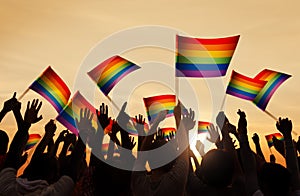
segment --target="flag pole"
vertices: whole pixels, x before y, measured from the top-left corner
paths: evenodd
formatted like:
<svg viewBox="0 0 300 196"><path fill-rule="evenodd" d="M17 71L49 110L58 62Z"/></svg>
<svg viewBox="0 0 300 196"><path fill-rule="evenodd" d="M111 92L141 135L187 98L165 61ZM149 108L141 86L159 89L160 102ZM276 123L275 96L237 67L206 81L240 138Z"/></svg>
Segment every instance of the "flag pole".
<svg viewBox="0 0 300 196"><path fill-rule="evenodd" d="M225 95L227 95L226 92L222 101L221 108L220 106L220 110L221 112L224 107L226 99L227 96Z"/></svg>
<svg viewBox="0 0 300 196"><path fill-rule="evenodd" d="M266 110L263 111L273 119L276 121L278 120L275 116Z"/></svg>
<svg viewBox="0 0 300 196"><path fill-rule="evenodd" d="M120 111L120 109L118 105L109 97L109 95L106 96L108 99L117 110Z"/></svg>
<svg viewBox="0 0 300 196"><path fill-rule="evenodd" d="M175 91L176 101L175 99L176 104L178 104L179 98L179 81L178 76L177 78L175 74Z"/></svg>
<svg viewBox="0 0 300 196"><path fill-rule="evenodd" d="M19 96L18 101L20 101L30 89L28 88Z"/></svg>

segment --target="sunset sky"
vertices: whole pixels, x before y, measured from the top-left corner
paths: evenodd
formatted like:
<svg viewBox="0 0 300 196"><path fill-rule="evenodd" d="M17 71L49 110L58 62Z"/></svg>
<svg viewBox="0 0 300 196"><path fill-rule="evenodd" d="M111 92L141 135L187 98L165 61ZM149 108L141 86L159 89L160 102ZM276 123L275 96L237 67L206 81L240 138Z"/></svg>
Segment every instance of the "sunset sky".
<svg viewBox="0 0 300 196"><path fill-rule="evenodd" d="M295 0L286 2L275 0L241 2L236 0L226 1L211 1L197 0L178 1L159 0L97 1L82 2L66 1L11 1L2 0L0 8L0 64L1 68L0 81L0 99L1 103L12 96L14 91L21 95L49 64L63 79L75 94L75 83L78 79L80 69L88 70L97 64L92 64L82 68L85 59L94 47L117 32L149 25L153 25L175 29L191 36L200 37L224 37L234 35L241 35L238 45L226 76L217 80L227 86L232 69L252 78L263 69L268 68L293 75L276 91L266 109L276 116L290 117L293 121L294 131L300 134L300 117L298 113L300 107L298 103L300 91L300 69L298 65L300 61L299 49L300 41L300 27L299 2ZM228 95L226 98L225 111L231 121L236 124L239 117L235 114L238 108L246 111L248 123L249 137L255 132L259 134L265 157L269 159L269 151L264 135L276 132L275 121L250 102ZM123 97L116 103L121 107L121 101L128 100L127 112L135 116L138 112L146 114L143 106L142 97L149 96L159 93L173 93L174 86L169 87L158 82L150 82L142 83L135 89L128 89L132 92L129 97L122 94L122 89L126 89L126 83L121 81L112 93L112 98ZM154 61L158 64L168 65L171 69L174 65L174 52L160 48L146 47L139 49L128 50L120 55L134 61L146 70L149 66L149 62ZM187 79L197 95L192 98L197 100L198 120L211 121L212 115L212 109L213 91L205 79ZM22 100L24 112L27 101L39 97L43 102L42 112L44 119L32 127L31 133L38 133L43 134L43 128L50 118L55 118L57 114L53 107L40 96L33 91L29 91ZM11 138L15 132L16 127L13 115L9 113L0 124L0 128L6 130ZM109 103L95 86L88 86L95 89L96 105L102 101ZM127 82L136 82L133 78L127 77ZM281 157L272 149L277 156L277 160L282 161ZM92 81L86 76L89 85L93 85ZM57 122L59 132L63 127ZM118 43L108 48L118 47ZM175 40L175 35L168 40ZM193 106L187 103L188 108ZM161 74L162 70L156 70ZM180 89L181 93L186 91Z"/></svg>

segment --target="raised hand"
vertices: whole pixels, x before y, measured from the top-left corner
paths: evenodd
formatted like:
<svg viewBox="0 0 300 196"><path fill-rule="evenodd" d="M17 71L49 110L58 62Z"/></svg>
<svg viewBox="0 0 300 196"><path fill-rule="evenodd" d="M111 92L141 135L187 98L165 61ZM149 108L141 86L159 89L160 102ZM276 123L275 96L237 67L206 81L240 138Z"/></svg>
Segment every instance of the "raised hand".
<svg viewBox="0 0 300 196"><path fill-rule="evenodd" d="M88 140L88 138L94 130L93 126L92 125L93 113L91 113L89 109L85 108L84 110L82 109L80 109L80 117L79 121L76 117L76 123L78 130L79 128L80 134L80 135L84 143Z"/></svg>
<svg viewBox="0 0 300 196"><path fill-rule="evenodd" d="M258 137L257 133L254 133L252 138L253 142L257 145L259 144L259 135Z"/></svg>
<svg viewBox="0 0 300 196"><path fill-rule="evenodd" d="M208 128L207 126L208 130L208 132L210 137L208 138L207 136L207 138L210 142L215 143L220 139L219 130L218 132L218 127L217 127L212 124L210 124Z"/></svg>
<svg viewBox="0 0 300 196"><path fill-rule="evenodd" d="M135 116L135 122L133 124L138 133L139 136L141 136L145 135L145 118L142 117L144 116L140 114L137 116Z"/></svg>
<svg viewBox="0 0 300 196"><path fill-rule="evenodd" d="M190 107L189 113L188 111L187 114L183 115L182 122L184 124L186 131L188 131L194 128L195 124L195 119L194 121L195 113Z"/></svg>
<svg viewBox="0 0 300 196"><path fill-rule="evenodd" d="M61 132L58 137L56 141L56 142L60 142L64 141L65 137L68 132L68 130L65 130L61 131Z"/></svg>
<svg viewBox="0 0 300 196"><path fill-rule="evenodd" d="M31 124L33 124L38 122L43 119L42 115L38 116L38 113L42 105L42 103L41 101L40 103L38 99L34 99L31 104L30 104L29 100L27 104L27 109L26 109L24 118L24 122Z"/></svg>
<svg viewBox="0 0 300 196"><path fill-rule="evenodd" d="M44 135L50 138L54 138L52 137L56 134L55 133L57 127L54 122L55 121L51 119L45 126L45 132L46 134Z"/></svg>
<svg viewBox="0 0 300 196"><path fill-rule="evenodd" d="M8 112L15 109L20 109L21 105L16 98L16 92L14 92L13 97L10 99L4 102L3 108L2 111L7 113Z"/></svg>
<svg viewBox="0 0 300 196"><path fill-rule="evenodd" d="M239 109L237 113L240 117L238 124L238 130L239 134L247 134L247 122L245 113Z"/></svg>
<svg viewBox="0 0 300 196"><path fill-rule="evenodd" d="M134 137L129 136L129 142L130 140L128 147L127 145L127 149L131 150L136 146L136 142L134 141Z"/></svg>
<svg viewBox="0 0 300 196"><path fill-rule="evenodd" d="M130 120L130 116L125 112L125 110L127 106L127 102L125 102L122 106L122 107L117 118L117 121L121 127L125 127L129 121Z"/></svg>
<svg viewBox="0 0 300 196"><path fill-rule="evenodd" d="M291 138L292 126L292 121L287 118L283 119L279 118L279 119L276 124L277 129L282 133L285 138L287 137Z"/></svg>
<svg viewBox="0 0 300 196"><path fill-rule="evenodd" d="M111 119L112 118L108 117L108 106L103 103L100 106L99 110L96 110L98 120L100 124L103 129L104 130L109 124Z"/></svg>

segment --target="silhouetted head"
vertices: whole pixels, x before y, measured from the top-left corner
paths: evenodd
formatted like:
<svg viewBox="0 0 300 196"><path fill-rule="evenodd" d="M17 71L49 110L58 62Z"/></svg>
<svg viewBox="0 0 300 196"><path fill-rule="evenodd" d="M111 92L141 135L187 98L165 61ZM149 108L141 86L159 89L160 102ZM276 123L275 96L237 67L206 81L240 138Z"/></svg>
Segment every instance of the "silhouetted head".
<svg viewBox="0 0 300 196"><path fill-rule="evenodd" d="M291 175L289 171L286 168L279 164L273 163L265 163L262 167L258 174L258 176L260 188L264 195L267 196L271 195L274 196L279 196L288 195L290 190Z"/></svg>
<svg viewBox="0 0 300 196"><path fill-rule="evenodd" d="M58 180L58 173L59 169L58 166L58 162L56 158L45 153L40 156L39 156L34 159L33 158L31 162L28 166L29 168L27 169L26 167L26 173L24 170L24 175L29 181L38 180L46 180L50 185Z"/></svg>
<svg viewBox="0 0 300 196"><path fill-rule="evenodd" d="M6 154L8 146L9 140L9 138L5 131L0 130L0 155L2 155Z"/></svg>
<svg viewBox="0 0 300 196"><path fill-rule="evenodd" d="M200 176L207 185L220 188L226 187L231 184L234 171L234 162L233 158L231 154L225 151L217 149L213 149L206 153L203 158L201 164L200 171L199 169Z"/></svg>

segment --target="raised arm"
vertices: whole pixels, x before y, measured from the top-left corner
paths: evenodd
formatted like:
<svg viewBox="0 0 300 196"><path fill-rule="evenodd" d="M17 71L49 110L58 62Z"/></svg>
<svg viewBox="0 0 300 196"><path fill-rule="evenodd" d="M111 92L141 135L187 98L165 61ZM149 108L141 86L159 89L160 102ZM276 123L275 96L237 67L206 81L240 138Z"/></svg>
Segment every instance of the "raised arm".
<svg viewBox="0 0 300 196"><path fill-rule="evenodd" d="M292 131L292 121L287 118L283 119L279 118L279 119L276 124L277 129L283 134L284 138L286 155L286 161L287 167L290 171L292 174L292 186L293 190L300 190L299 168L298 165L298 164L296 152L294 147L291 133Z"/></svg>
<svg viewBox="0 0 300 196"><path fill-rule="evenodd" d="M253 141L255 145L257 155L266 162L266 160L263 154L260 144L259 137L257 133L254 133L253 137L252 138Z"/></svg>
<svg viewBox="0 0 300 196"><path fill-rule="evenodd" d="M256 165L254 155L253 155L249 145L248 137L247 132L247 124L246 117L245 113L239 110L238 113L240 117L239 119L238 126L238 132L240 144L241 156L242 162L244 167L244 171L246 179L246 190L249 195L253 195L255 192L259 190L258 182L257 177Z"/></svg>

